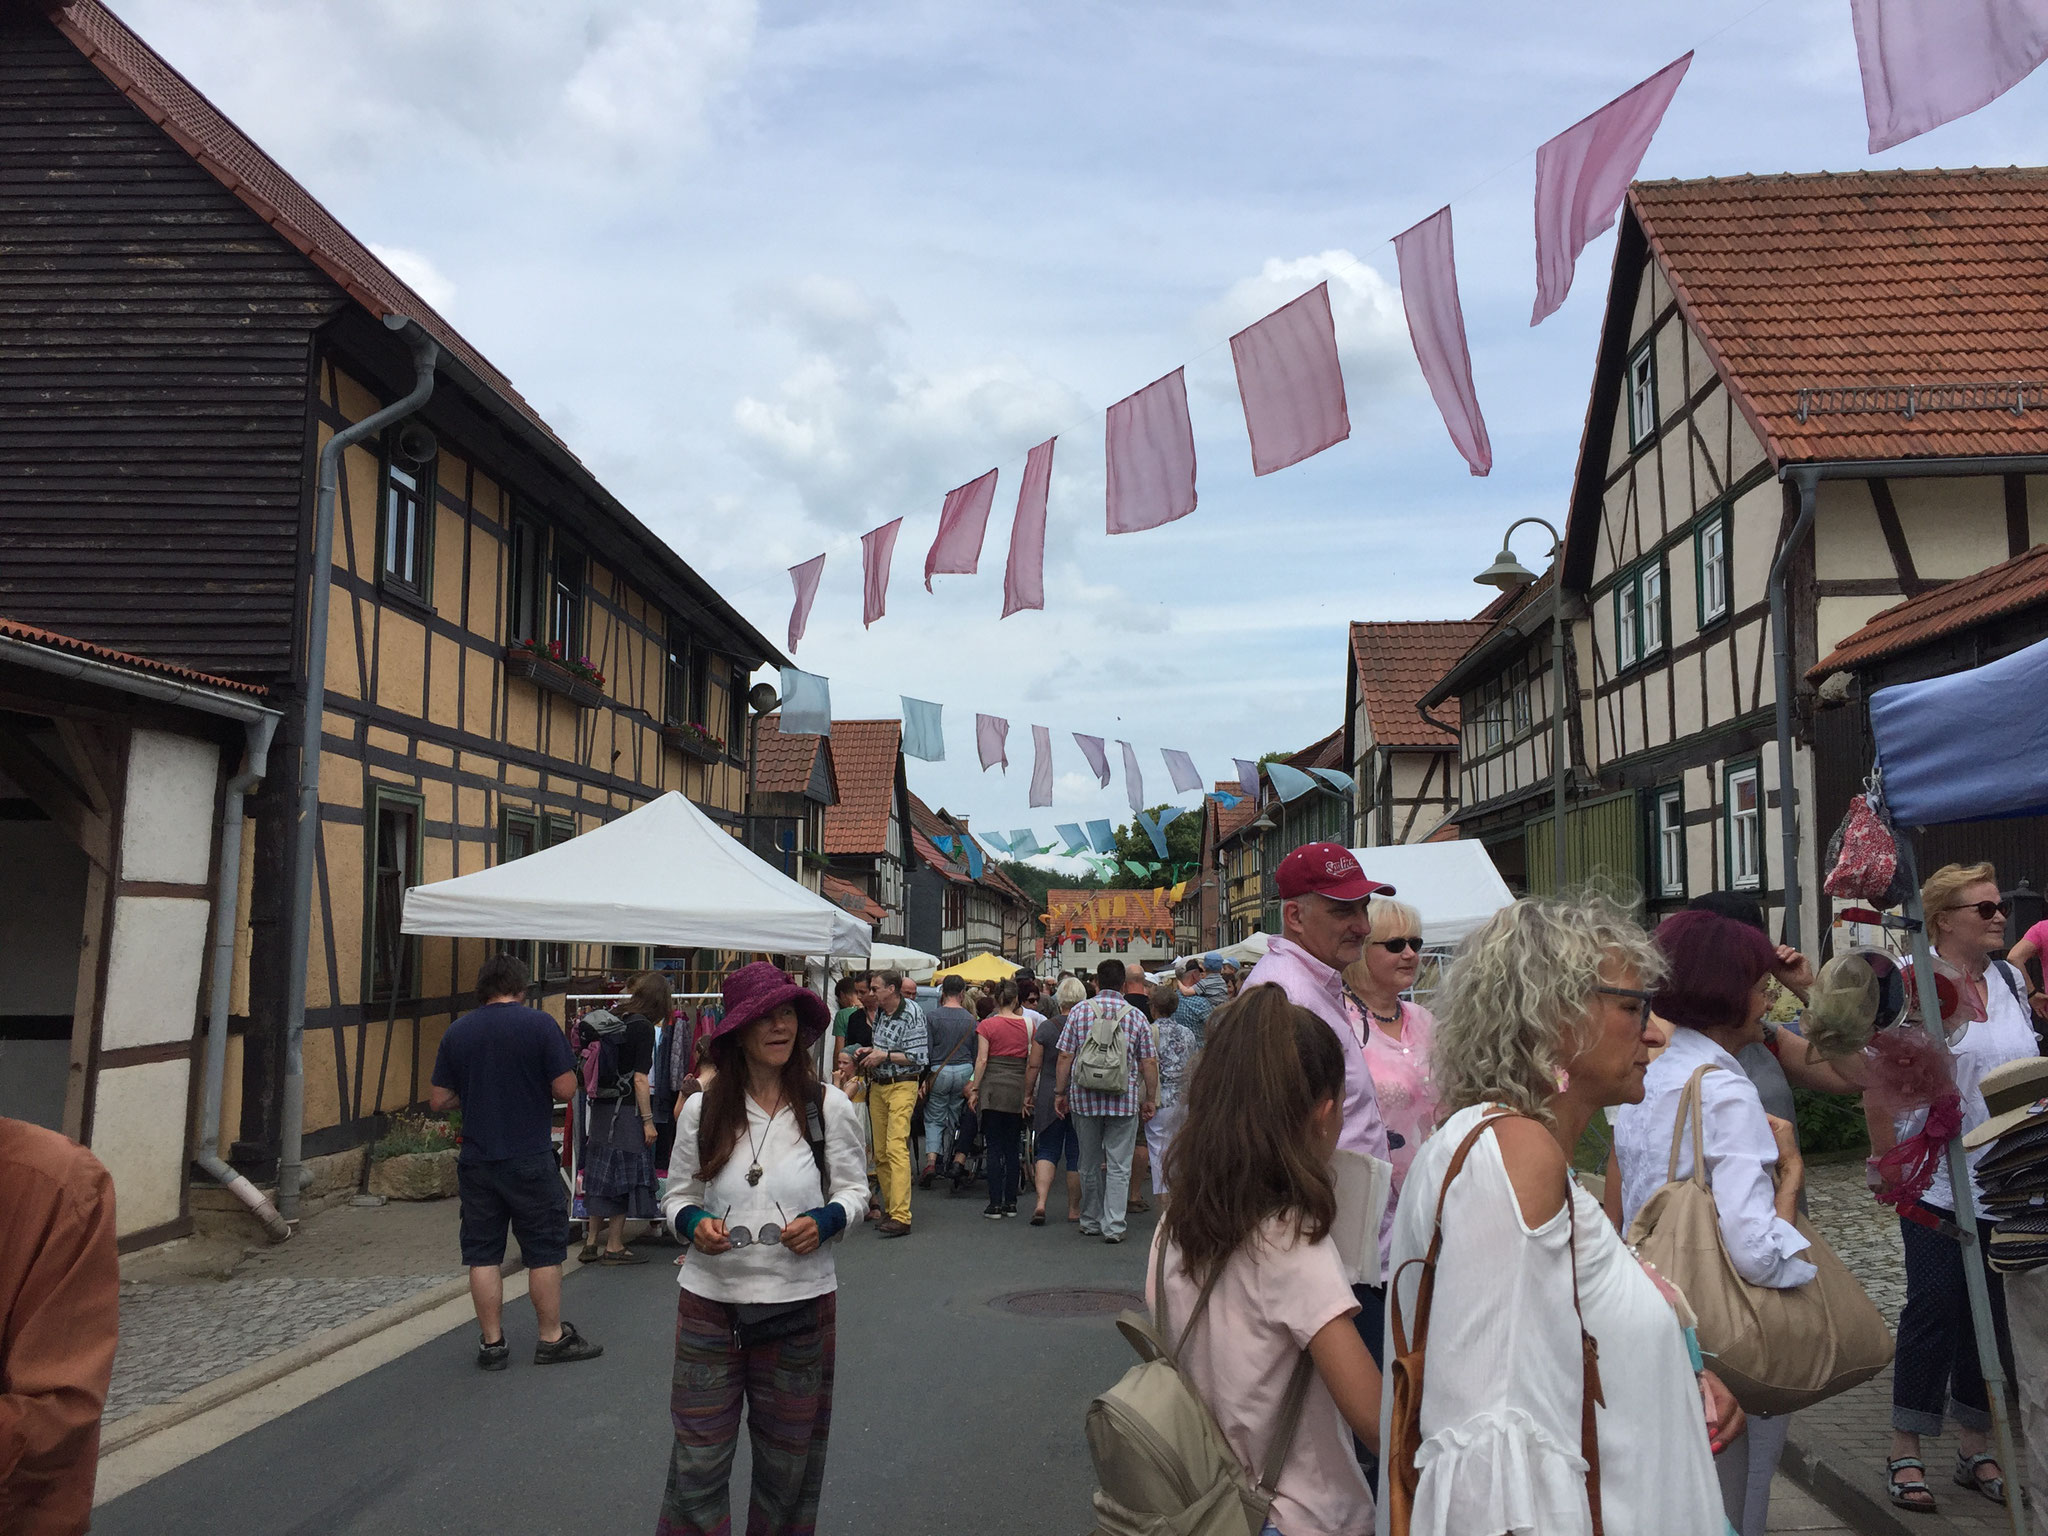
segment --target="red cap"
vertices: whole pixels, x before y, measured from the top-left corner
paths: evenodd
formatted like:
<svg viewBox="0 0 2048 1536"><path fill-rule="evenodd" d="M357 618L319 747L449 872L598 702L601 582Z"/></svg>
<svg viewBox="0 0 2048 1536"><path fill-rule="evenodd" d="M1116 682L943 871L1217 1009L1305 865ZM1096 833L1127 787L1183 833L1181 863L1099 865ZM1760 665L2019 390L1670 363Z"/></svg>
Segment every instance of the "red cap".
<svg viewBox="0 0 2048 1536"><path fill-rule="evenodd" d="M1352 851L1338 843L1321 842L1298 847L1286 855L1276 871L1275 884L1281 899L1291 899L1313 892L1337 901L1354 901L1377 894L1394 896L1394 887L1367 878Z"/></svg>

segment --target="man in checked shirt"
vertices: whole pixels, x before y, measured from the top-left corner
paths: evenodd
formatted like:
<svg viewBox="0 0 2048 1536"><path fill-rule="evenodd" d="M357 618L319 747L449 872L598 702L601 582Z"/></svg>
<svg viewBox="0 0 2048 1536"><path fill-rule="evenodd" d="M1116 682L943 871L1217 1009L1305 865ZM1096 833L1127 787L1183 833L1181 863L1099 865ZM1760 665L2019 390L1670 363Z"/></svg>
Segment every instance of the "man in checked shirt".
<svg viewBox="0 0 2048 1536"><path fill-rule="evenodd" d="M884 1218L876 1228L879 1237L898 1237L911 1232L911 1158L909 1141L919 1082L929 1059L928 1039L924 1018L917 1004L905 995L903 973L889 969L877 978L874 995L879 1008L873 1024L873 1045L858 1055L861 1069L870 1078L869 1105Z"/></svg>

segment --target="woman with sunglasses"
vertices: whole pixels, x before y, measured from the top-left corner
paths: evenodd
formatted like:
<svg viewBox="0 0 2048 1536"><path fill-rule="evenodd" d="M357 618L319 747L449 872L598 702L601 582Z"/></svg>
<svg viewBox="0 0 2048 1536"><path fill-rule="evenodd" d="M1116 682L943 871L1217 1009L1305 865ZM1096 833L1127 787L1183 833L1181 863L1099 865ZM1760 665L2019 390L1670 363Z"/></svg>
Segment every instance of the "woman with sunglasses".
<svg viewBox="0 0 2048 1536"><path fill-rule="evenodd" d="M1991 1422L1965 1286L1962 1249L1947 1237L1903 1216L1900 1221L1908 1294L1896 1331L1889 1485L1893 1503L1908 1509L1934 1509L1920 1452L1921 1436L1941 1433L1945 1414L1955 1420L1959 1447L1952 1481L2002 1505L2006 1496L2002 1472L1987 1443ZM1942 866L1922 883L1923 910L1934 952L1961 972L1965 1024L1950 1040L1965 1132L1989 1119L1980 1084L1987 1073L2007 1061L2039 1054L2023 978L2011 964L1989 958L2004 945L2010 906L2001 896L1993 864ZM1925 1109L1893 1122L1868 1115L1874 1156L1924 1128ZM1955 1201L1945 1158L1916 1205L1922 1213L1953 1222ZM2003 1286L1995 1272L1990 1277L1994 1327L2001 1336L2006 1332ZM1979 1220L1980 1237L1988 1243L1992 1223ZM1968 1157L1973 1168L1983 1154L1981 1149Z"/></svg>
<svg viewBox="0 0 2048 1536"><path fill-rule="evenodd" d="M744 1399L751 1442L753 1475L747 1530L756 1534L810 1532L816 1526L832 1403L836 1336L836 1275L830 1242L859 1219L867 1201L864 1153L854 1108L841 1089L818 1082L810 1049L831 1025L824 1002L765 961L736 970L724 983L724 1015L701 1048L717 1071L684 1106L663 1206L678 1235L694 1249L681 1269L672 1412L675 1441L658 1530L664 1536L729 1531L729 1483Z"/></svg>
<svg viewBox="0 0 2048 1536"><path fill-rule="evenodd" d="M1389 898L1371 901L1369 938L1359 958L1344 970L1345 985L1369 1022L1364 1054L1386 1130L1393 1171L1392 1192L1396 1201L1415 1152L1436 1127L1438 1105L1431 1085L1430 1054L1436 1021L1427 1009L1401 997L1415 982L1421 964L1421 917L1411 905Z"/></svg>

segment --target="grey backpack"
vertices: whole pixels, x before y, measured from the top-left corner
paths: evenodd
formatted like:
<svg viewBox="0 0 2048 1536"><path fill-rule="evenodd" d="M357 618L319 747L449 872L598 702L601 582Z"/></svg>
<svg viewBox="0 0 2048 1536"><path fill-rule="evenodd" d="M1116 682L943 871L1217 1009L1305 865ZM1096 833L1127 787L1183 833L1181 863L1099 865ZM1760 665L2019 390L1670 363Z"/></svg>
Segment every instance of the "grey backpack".
<svg viewBox="0 0 2048 1536"><path fill-rule="evenodd" d="M1126 1311L1116 1324L1141 1358L1116 1384L1091 1402L1084 1426L1099 1485L1093 1497L1097 1536L1255 1536L1264 1529L1299 1420L1314 1363L1303 1349L1288 1384L1262 1474L1255 1481L1230 1447L1207 1406L1181 1370L1178 1357L1204 1313L1224 1265L1213 1271L1177 1340L1169 1328L1165 1300L1165 1239L1154 1246L1153 1317Z"/></svg>
<svg viewBox="0 0 2048 1536"><path fill-rule="evenodd" d="M1129 1090L1129 1044L1125 1013L1114 1012L1093 1018L1076 1055L1073 1071L1073 1085L1084 1090L1121 1096Z"/></svg>

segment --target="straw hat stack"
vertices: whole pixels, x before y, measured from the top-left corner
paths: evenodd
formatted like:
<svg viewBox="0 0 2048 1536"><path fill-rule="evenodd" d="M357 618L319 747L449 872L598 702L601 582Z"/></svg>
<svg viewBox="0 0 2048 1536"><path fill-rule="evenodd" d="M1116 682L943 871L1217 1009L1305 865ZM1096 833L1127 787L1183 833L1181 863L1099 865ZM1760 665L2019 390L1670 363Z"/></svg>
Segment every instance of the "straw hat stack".
<svg viewBox="0 0 2048 1536"><path fill-rule="evenodd" d="M1975 1170L1982 1191L1981 1215L1997 1224L1990 1240L1989 1263L2002 1273L2029 1270L2048 1264L2048 1058L2036 1056L2012 1060L1987 1073L1980 1086L1991 1118L1963 1136L1966 1149L1990 1148Z"/></svg>

